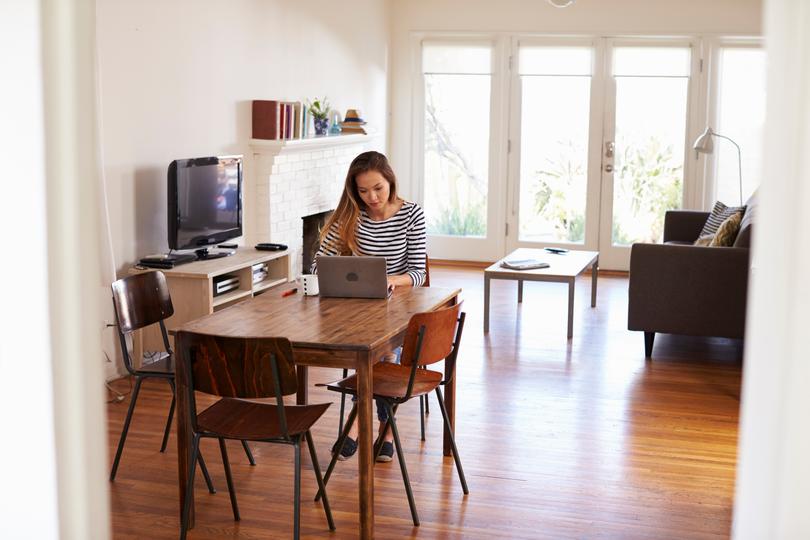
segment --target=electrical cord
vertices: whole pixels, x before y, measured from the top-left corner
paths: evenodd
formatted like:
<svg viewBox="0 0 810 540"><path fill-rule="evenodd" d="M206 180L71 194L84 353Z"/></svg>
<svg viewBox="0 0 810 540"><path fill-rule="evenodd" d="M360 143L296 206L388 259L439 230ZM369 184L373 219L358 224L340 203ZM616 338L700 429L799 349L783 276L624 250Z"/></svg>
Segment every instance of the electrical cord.
<svg viewBox="0 0 810 540"><path fill-rule="evenodd" d="M122 393L115 389L110 385L108 381L105 381L105 385L109 393L114 394L111 398L107 400L107 403L119 403L123 402L128 395L132 392L133 383L132 382L132 377L128 376L127 378L129 382L129 389L126 393ZM111 361L106 351L103 351L106 359L109 363Z"/></svg>

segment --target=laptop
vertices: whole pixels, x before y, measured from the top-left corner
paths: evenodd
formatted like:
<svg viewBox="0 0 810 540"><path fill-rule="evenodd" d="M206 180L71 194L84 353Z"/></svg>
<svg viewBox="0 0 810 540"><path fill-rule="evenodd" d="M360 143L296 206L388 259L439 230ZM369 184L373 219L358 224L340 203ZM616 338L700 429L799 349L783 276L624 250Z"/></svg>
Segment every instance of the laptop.
<svg viewBox="0 0 810 540"><path fill-rule="evenodd" d="M386 261L385 257L367 256L317 256L317 262L319 294L323 297L350 298L386 298L389 294L386 269Z"/></svg>

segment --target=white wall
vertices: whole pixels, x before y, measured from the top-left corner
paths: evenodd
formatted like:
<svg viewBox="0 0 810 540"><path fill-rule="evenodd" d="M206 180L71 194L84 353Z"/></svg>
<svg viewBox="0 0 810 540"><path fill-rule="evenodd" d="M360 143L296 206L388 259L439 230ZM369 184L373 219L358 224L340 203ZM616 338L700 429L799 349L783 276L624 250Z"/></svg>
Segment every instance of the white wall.
<svg viewBox="0 0 810 540"><path fill-rule="evenodd" d="M411 170L411 54L410 33L416 31L459 32L510 32L580 34L604 36L631 35L693 35L698 34L761 35L761 0L577 0L573 6L563 9L554 8L544 0L400 0L392 0L391 117L389 132L390 156L400 177L407 181L415 176ZM403 191L408 194L409 188L406 184Z"/></svg>
<svg viewBox="0 0 810 540"><path fill-rule="evenodd" d="M108 187L114 260L119 273L140 256L168 249L166 234L166 168L172 159L221 154L244 154L246 159L245 228L251 230L252 167L248 143L251 133L250 101L254 99L304 100L325 95L342 115L348 107L359 108L371 125L386 133L388 30L388 0L349 0L338 2L327 0L235 0L226 2L213 0L98 0L98 34L104 171ZM383 136L376 143L385 147Z"/></svg>
<svg viewBox="0 0 810 540"><path fill-rule="evenodd" d="M739 539L789 539L810 538L810 434L808 415L810 408L810 355L807 344L807 330L810 325L810 282L807 277L810 256L806 210L810 202L810 8L806 0L768 0L766 7L766 39L768 59L767 113L764 154L767 171L759 191L758 223L754 230L754 268L749 296L745 351L733 537Z"/></svg>
<svg viewBox="0 0 810 540"><path fill-rule="evenodd" d="M17 248L25 263L10 264L4 257L0 269L0 282L18 283L24 273L25 286L4 286L0 308L0 426L4 441L0 470L3 486L0 496L0 537L22 539L58 539L57 485L54 428L48 289L43 109L42 100L43 79L39 3L21 0L0 3L0 73L15 75L4 79L0 94L0 161L12 168L25 164L23 173L18 172L8 184L15 203L6 205L0 216L2 230L14 230L25 224L25 243Z"/></svg>

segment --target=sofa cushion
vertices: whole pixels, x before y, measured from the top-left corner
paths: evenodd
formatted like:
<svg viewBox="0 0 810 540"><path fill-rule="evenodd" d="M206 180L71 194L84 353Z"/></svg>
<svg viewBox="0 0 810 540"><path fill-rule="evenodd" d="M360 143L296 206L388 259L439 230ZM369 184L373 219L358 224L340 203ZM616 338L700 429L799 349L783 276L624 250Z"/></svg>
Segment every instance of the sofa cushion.
<svg viewBox="0 0 810 540"><path fill-rule="evenodd" d="M727 207L724 203L717 201L714 206L698 238L710 235L714 235L717 231L723 222L737 212L744 212L745 207Z"/></svg>
<svg viewBox="0 0 810 540"><path fill-rule="evenodd" d="M740 229L740 224L744 213L741 211L735 213L724 221L720 226L709 246L712 247L729 247L733 245Z"/></svg>

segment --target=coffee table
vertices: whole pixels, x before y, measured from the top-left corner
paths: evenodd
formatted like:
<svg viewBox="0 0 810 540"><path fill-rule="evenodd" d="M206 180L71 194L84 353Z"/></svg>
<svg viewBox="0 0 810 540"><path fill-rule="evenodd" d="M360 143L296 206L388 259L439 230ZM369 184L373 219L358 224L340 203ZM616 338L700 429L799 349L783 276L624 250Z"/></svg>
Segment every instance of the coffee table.
<svg viewBox="0 0 810 540"><path fill-rule="evenodd" d="M489 332L490 290L490 283L491 279L514 280L518 281L518 303L523 303L523 281L539 281L568 283L568 321L567 338L571 338L573 334L573 311L575 284L576 277L590 266L592 271L591 307L596 307L598 264L599 253L592 251L572 251L562 254L554 254L541 249L519 248L486 269L484 273L484 333ZM550 263L548 268L525 270L513 270L500 267L502 260L519 260L522 259L537 259Z"/></svg>

